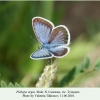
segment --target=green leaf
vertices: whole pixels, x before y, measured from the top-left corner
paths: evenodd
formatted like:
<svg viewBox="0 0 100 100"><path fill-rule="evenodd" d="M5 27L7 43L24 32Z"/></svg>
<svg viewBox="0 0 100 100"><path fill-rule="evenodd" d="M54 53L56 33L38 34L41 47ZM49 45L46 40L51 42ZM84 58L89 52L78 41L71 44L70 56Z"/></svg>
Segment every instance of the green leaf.
<svg viewBox="0 0 100 100"><path fill-rule="evenodd" d="M1 81L1 87L7 87L7 84L3 81Z"/></svg>
<svg viewBox="0 0 100 100"><path fill-rule="evenodd" d="M84 66L87 70L88 69L90 64L90 60L89 57L86 57L85 61L84 62Z"/></svg>
<svg viewBox="0 0 100 100"><path fill-rule="evenodd" d="M66 84L67 86L68 84L74 77L76 69L76 67L74 67L68 74L64 76L60 83L60 87L62 87Z"/></svg>
<svg viewBox="0 0 100 100"><path fill-rule="evenodd" d="M14 85L10 82L8 85L8 87L14 87Z"/></svg>
<svg viewBox="0 0 100 100"><path fill-rule="evenodd" d="M100 70L100 59L98 59L95 64L95 69Z"/></svg>
<svg viewBox="0 0 100 100"><path fill-rule="evenodd" d="M79 73L83 72L87 70L88 70L88 69L90 65L90 61L89 57L86 57L84 61L85 62L82 62L79 66L78 64L76 72Z"/></svg>
<svg viewBox="0 0 100 100"><path fill-rule="evenodd" d="M22 87L27 87L23 84L20 86L16 81L15 86L10 82L8 85L8 86L7 85L4 81L1 81L1 87Z"/></svg>
<svg viewBox="0 0 100 100"><path fill-rule="evenodd" d="M25 84L22 84L21 87L26 87Z"/></svg>
<svg viewBox="0 0 100 100"><path fill-rule="evenodd" d="M17 83L15 83L15 87L19 87L21 86Z"/></svg>
<svg viewBox="0 0 100 100"><path fill-rule="evenodd" d="M85 63L83 62L80 66L80 72L84 72L85 67Z"/></svg>

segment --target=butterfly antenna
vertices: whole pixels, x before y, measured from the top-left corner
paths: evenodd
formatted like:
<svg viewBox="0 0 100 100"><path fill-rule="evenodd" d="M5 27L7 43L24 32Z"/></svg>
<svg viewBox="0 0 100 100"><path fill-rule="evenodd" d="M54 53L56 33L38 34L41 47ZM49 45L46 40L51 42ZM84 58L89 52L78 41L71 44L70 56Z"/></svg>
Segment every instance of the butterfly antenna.
<svg viewBox="0 0 100 100"><path fill-rule="evenodd" d="M36 39L34 39L32 35L30 35L31 39L40 46L39 42L36 41Z"/></svg>

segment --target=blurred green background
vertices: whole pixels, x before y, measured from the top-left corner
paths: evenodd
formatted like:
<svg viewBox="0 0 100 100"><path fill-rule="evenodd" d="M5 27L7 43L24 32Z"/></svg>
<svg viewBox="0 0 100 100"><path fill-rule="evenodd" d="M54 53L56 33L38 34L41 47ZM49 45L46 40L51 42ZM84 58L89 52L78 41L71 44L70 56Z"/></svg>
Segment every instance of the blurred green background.
<svg viewBox="0 0 100 100"><path fill-rule="evenodd" d="M34 34L32 27L32 22L31 22L33 17L40 16L45 18L53 22L55 26L60 25L58 24L66 25L68 28L70 32L71 36L70 53L65 57L61 59L58 59L58 65L57 76L54 81L53 83L53 87L70 87L74 86L81 87L79 86L91 87L91 86L95 87L99 87L100 85L100 71L99 73L100 67L100 2L92 2L78 1L80 2L72 1L29 1L31 2L25 1L0 1L0 81L4 81L7 83L12 82L13 84L16 82L20 84L24 84L28 87L35 87L35 85L39 77L43 71L44 67L47 62L46 60L33 60L29 58L31 53L38 49L39 44Z"/></svg>

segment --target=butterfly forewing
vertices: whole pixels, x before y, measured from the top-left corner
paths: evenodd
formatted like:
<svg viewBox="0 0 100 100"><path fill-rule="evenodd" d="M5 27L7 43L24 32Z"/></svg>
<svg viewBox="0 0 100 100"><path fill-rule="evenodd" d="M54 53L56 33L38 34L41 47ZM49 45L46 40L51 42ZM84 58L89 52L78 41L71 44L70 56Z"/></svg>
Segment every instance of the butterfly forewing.
<svg viewBox="0 0 100 100"><path fill-rule="evenodd" d="M43 18L39 17L36 17L32 19L32 23L33 29L38 40L41 44L45 44L48 43L50 36L51 33L54 26L53 23Z"/></svg>
<svg viewBox="0 0 100 100"><path fill-rule="evenodd" d="M70 35L68 30L64 25L60 25L56 27L53 29L53 31L50 36L49 40L49 44L69 44L70 39Z"/></svg>

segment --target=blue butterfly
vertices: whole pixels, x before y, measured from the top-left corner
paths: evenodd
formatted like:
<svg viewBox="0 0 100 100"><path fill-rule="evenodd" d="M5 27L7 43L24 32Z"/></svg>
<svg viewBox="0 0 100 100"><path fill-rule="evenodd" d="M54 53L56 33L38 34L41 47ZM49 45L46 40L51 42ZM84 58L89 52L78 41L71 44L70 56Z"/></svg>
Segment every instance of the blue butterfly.
<svg viewBox="0 0 100 100"><path fill-rule="evenodd" d="M35 60L42 59L46 59L54 57L59 58L61 58L68 54L68 53L70 50L71 49L67 46L70 44L70 35L69 31L67 27L63 25L60 25L56 27L54 27L53 23L48 20L41 17L34 17L32 20L32 25L33 29L38 41L39 41L41 45L42 45L40 49L32 53L30 56L31 59L37 59Z"/></svg>

